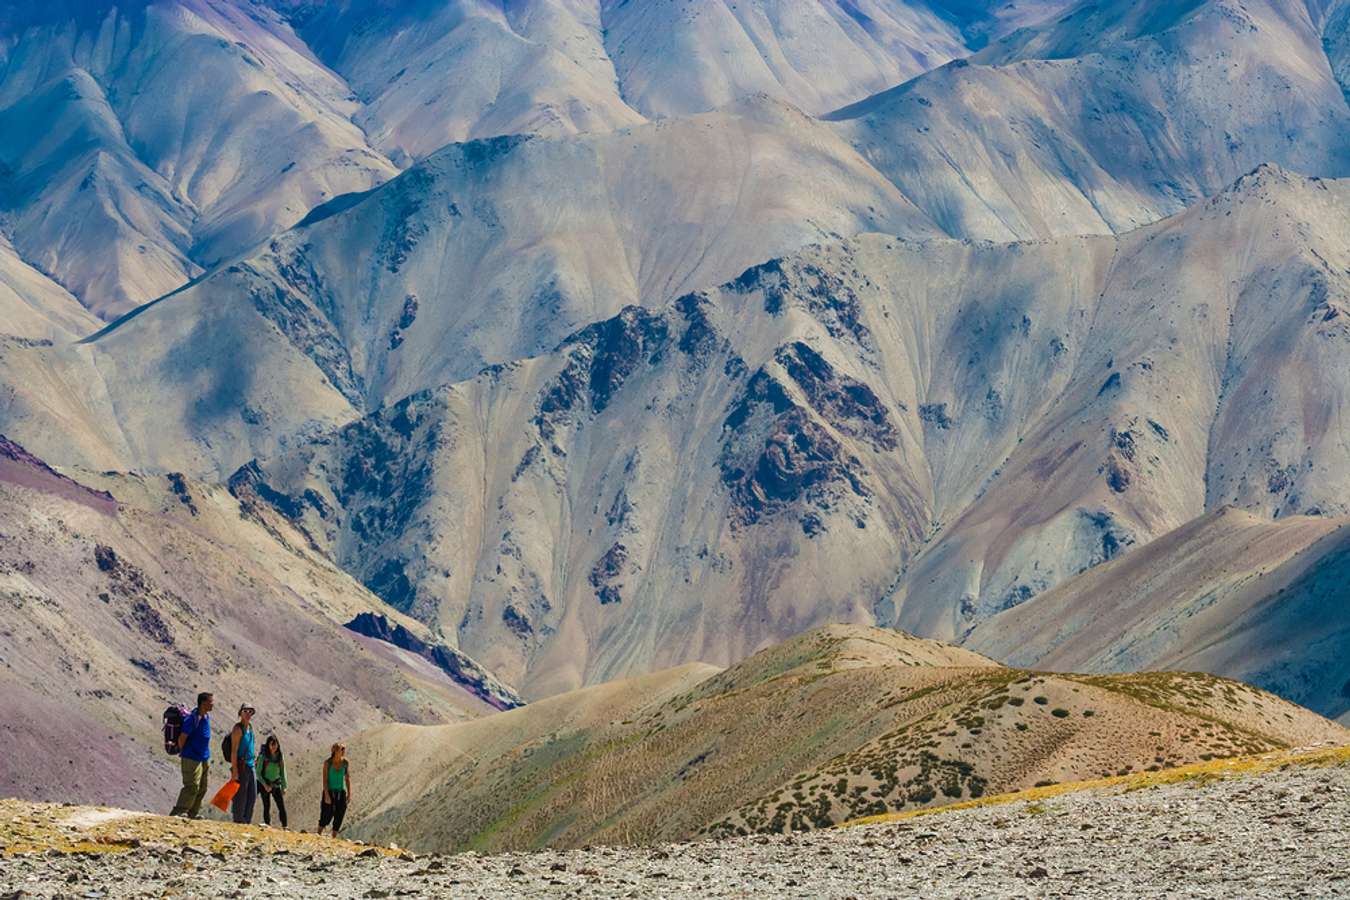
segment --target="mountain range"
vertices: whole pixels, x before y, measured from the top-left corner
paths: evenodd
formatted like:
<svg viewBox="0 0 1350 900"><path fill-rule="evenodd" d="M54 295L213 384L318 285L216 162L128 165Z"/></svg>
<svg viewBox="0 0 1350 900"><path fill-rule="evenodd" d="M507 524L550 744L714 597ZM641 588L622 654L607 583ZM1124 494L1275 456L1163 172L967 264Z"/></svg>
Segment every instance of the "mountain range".
<svg viewBox="0 0 1350 900"><path fill-rule="evenodd" d="M415 0L55 0L19 0L0 11L0 436L0 595L13 609L0 643L16 732L40 736L71 677L89 730L149 752L156 704L210 676L239 692L296 684L286 738L317 746L332 729L469 728L464 719L637 678L679 687L825 623L894 628L1019 667L1094 674L1189 668L1244 680L1333 719L1350 722L1350 592L1344 579L1350 503L1350 139L1350 5L1339 0L996 0ZM111 678L134 686L119 701L97 693ZM160 802L149 779L133 800Z"/></svg>

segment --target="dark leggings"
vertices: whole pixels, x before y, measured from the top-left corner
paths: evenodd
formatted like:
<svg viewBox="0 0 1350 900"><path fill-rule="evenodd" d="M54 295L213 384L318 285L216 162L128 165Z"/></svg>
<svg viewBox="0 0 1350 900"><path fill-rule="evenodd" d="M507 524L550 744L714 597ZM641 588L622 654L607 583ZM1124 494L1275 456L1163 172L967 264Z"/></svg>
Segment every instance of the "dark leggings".
<svg viewBox="0 0 1350 900"><path fill-rule="evenodd" d="M288 823L283 790L273 786L270 790L260 791L263 808L263 820L265 824L271 825L271 801L275 799L279 816L279 821L282 828L286 828Z"/></svg>
<svg viewBox="0 0 1350 900"><path fill-rule="evenodd" d="M347 807L347 793L343 791L330 791L331 802L321 802L319 829L321 832L331 821L334 834L340 831Z"/></svg>

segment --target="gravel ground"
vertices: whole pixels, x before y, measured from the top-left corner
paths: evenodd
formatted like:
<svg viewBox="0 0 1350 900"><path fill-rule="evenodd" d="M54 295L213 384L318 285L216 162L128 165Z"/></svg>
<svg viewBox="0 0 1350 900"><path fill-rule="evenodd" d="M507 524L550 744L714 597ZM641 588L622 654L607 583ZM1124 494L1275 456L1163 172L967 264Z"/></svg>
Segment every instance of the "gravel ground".
<svg viewBox="0 0 1350 900"><path fill-rule="evenodd" d="M0 897L86 898L187 896L282 897L768 897L1166 896L1171 897L1350 897L1350 765L1341 764L1121 791L1117 789L1084 791L1043 800L952 811L892 823L810 833L642 848L476 855L382 857L372 848L353 858L301 852L230 854L147 844L122 854L27 853L0 859Z"/></svg>

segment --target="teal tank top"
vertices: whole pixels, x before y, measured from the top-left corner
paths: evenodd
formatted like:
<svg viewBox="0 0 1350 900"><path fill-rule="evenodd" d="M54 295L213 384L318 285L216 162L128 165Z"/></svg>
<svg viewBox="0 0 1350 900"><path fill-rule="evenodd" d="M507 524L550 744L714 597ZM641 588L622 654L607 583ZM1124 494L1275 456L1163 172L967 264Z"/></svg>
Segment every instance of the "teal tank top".
<svg viewBox="0 0 1350 900"><path fill-rule="evenodd" d="M239 760L241 765L245 765L251 767L255 764L255 737L253 729L250 727L247 729L243 730L240 741L239 754Z"/></svg>

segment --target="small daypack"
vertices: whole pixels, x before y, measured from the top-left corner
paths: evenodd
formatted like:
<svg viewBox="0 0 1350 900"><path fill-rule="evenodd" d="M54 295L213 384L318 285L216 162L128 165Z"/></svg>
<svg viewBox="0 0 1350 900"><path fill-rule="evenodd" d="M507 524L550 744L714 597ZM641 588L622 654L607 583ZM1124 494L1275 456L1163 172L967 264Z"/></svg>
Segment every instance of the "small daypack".
<svg viewBox="0 0 1350 900"><path fill-rule="evenodd" d="M170 755L180 755L179 740L182 733L183 723L190 713L187 708L179 706L170 706L164 712L162 719L162 726L165 752Z"/></svg>
<svg viewBox="0 0 1350 900"><path fill-rule="evenodd" d="M221 748L223 757L226 762L231 762L233 758L232 749L232 733L233 729L227 732L222 740Z"/></svg>

